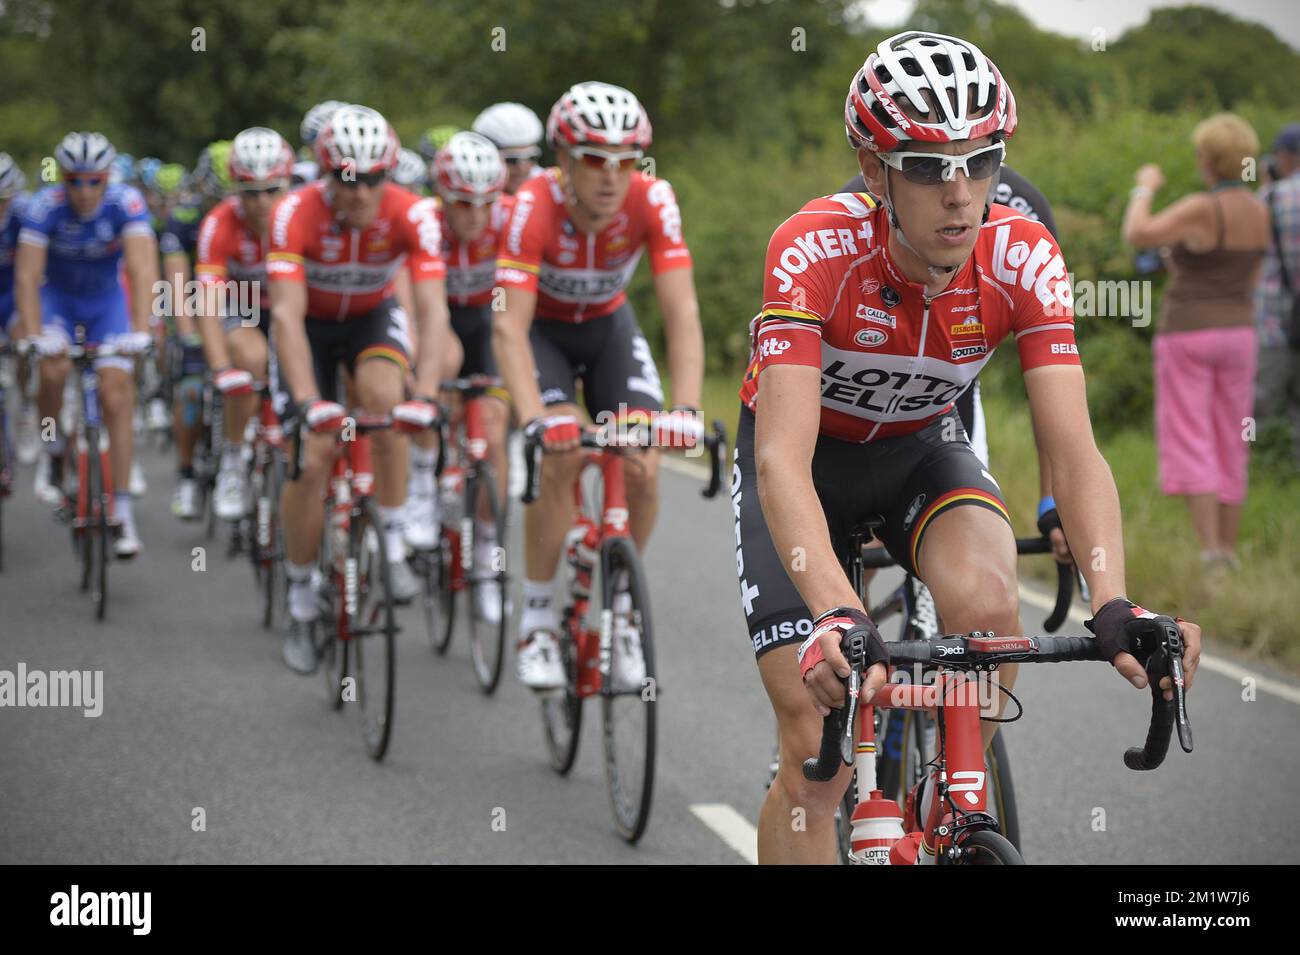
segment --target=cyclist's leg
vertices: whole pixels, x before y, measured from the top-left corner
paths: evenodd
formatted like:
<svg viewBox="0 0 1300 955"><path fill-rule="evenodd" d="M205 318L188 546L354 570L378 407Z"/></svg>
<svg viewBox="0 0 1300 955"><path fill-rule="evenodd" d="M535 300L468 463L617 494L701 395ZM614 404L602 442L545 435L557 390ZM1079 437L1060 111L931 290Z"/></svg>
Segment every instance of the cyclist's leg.
<svg viewBox="0 0 1300 955"><path fill-rule="evenodd" d="M134 359L125 355L96 358L95 369L98 375L98 397L100 414L110 441L109 453L113 494L114 517L122 524L121 535L115 545L116 552L123 557L132 556L140 548L133 515L133 503L130 491L130 477L134 448L133 416L135 401ZM103 343L131 330L125 290L117 286L107 294L79 302L87 343Z"/></svg>
<svg viewBox="0 0 1300 955"><path fill-rule="evenodd" d="M630 305L625 304L601 321L606 326L599 350L590 360L583 381L587 406L594 419L603 412L619 415L657 412L662 409L663 394L659 376L648 343L641 332ZM628 502L630 530L639 550L644 550L657 518L659 453L656 449L648 449L629 459L625 472L625 483Z"/></svg>
<svg viewBox="0 0 1300 955"><path fill-rule="evenodd" d="M834 813L852 775L848 766L830 784L806 781L801 769L803 761L819 751L822 721L800 679L795 649L812 631L812 619L774 548L757 496L757 471L753 458L754 419L751 412L742 409L730 484L736 537L736 561L742 607L763 683L777 720L779 768L763 804L759 819L759 862L764 863L835 863L837 852Z"/></svg>
<svg viewBox="0 0 1300 955"><path fill-rule="evenodd" d="M385 415L403 400L410 359L407 313L393 300L388 300L366 315L349 321L349 335L344 359L352 374L358 403L368 414ZM373 433L371 441L375 474L375 497L386 540L389 562L405 564L405 507L409 474L409 442L406 436L392 429ZM415 581L394 581L394 589L400 599L407 599Z"/></svg>
<svg viewBox="0 0 1300 955"><path fill-rule="evenodd" d="M895 558L928 585L944 629L948 632L992 631L1004 635L1021 635L1024 631L1020 622L1014 536L999 487L966 441L944 440L945 421L940 420L908 439L923 450L911 471L905 476L885 513L885 526L881 535ZM1009 689L1014 686L1019 667L1010 664L998 670L998 681ZM981 726L985 746L991 741L998 724L986 722ZM999 692L996 704L999 715L1006 697Z"/></svg>
<svg viewBox="0 0 1300 955"><path fill-rule="evenodd" d="M36 398L38 413L42 421L52 419L56 424L56 436L53 448L48 441L45 449L53 454L61 453L63 437L58 431L62 406L65 382L72 367L70 359L61 354L57 357L45 357L39 362L38 385ZM75 339L75 316L66 297L58 293L48 283L39 290L43 319L42 334L58 337L69 343Z"/></svg>
<svg viewBox="0 0 1300 955"><path fill-rule="evenodd" d="M227 319L226 340L232 365L248 372L255 381L266 381L268 349L266 332L259 326L242 326L238 318ZM255 393L243 396L227 397L224 401L223 423L225 440L231 444L242 445L248 421L256 411L260 399Z"/></svg>
<svg viewBox="0 0 1300 955"><path fill-rule="evenodd" d="M452 328L463 349L463 359L458 371L460 376L483 375L493 376L497 374L495 361L491 348L491 313L489 305L479 306L452 306L451 311ZM504 389L493 389L480 404L484 428L488 445L488 459L492 466L497 497L503 499L506 489L506 433L508 418L508 396ZM491 516L484 512L488 505L483 501L478 516L485 519Z"/></svg>
<svg viewBox="0 0 1300 955"><path fill-rule="evenodd" d="M302 455L298 479L285 481L281 498L281 516L285 545L286 570L293 582L296 567L299 581L304 584L317 555L324 519L322 502L334 458L336 441L334 436L308 433ZM304 325L317 384L323 396L332 396L336 389L336 339L340 330L340 323L318 321L308 318ZM302 410L295 407L276 360L270 360L270 377L276 394L275 409L285 423L299 417ZM290 608L301 619L310 619L310 603L305 600L299 602L297 611L291 593ZM291 440L287 453L292 456L298 451ZM296 433L296 428L285 432L290 436Z"/></svg>
<svg viewBox="0 0 1300 955"><path fill-rule="evenodd" d="M525 564L526 582L549 587L559 564L566 534L573 525L573 487L581 468L582 451L574 451L545 455L542 464L538 499L525 509ZM528 334L538 376L538 387L548 414L570 415L582 421L582 414L576 403L576 368L564 345L569 345L571 326L535 319Z"/></svg>

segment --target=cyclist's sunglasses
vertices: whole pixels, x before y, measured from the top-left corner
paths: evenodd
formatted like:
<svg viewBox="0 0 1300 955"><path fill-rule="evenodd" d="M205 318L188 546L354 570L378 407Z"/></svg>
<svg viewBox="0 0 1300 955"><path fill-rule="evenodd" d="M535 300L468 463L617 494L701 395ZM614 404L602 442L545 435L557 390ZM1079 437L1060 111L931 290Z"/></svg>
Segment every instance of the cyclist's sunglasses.
<svg viewBox="0 0 1300 955"><path fill-rule="evenodd" d="M621 172L627 172L634 168L643 157L643 153L639 150L628 152L611 153L596 149L581 147L571 149L572 155L579 159L586 167L594 169L615 168Z"/></svg>
<svg viewBox="0 0 1300 955"><path fill-rule="evenodd" d="M94 174L65 174L63 178L64 183L72 187L96 188L105 183L109 177L104 173L96 173Z"/></svg>
<svg viewBox="0 0 1300 955"><path fill-rule="evenodd" d="M449 196L446 200L451 207L464 210L476 207L483 207L490 206L498 200L499 196L498 192L490 195L467 198L459 196Z"/></svg>
<svg viewBox="0 0 1300 955"><path fill-rule="evenodd" d="M265 184L266 185L241 184L238 190L241 195L248 195L252 196L265 195L276 195L285 190L285 185L280 182Z"/></svg>
<svg viewBox="0 0 1300 955"><path fill-rule="evenodd" d="M897 151L879 154L883 162L901 172L909 182L925 185L935 185L954 180L959 169L972 180L986 180L997 172L1004 158L1005 148L1004 143L996 143L967 153L956 155L922 152Z"/></svg>
<svg viewBox="0 0 1300 955"><path fill-rule="evenodd" d="M387 173L383 171L378 171L367 173L347 173L343 170L334 170L333 175L336 182L346 188L353 189L360 185L365 185L370 188L375 188L383 184L387 178Z"/></svg>

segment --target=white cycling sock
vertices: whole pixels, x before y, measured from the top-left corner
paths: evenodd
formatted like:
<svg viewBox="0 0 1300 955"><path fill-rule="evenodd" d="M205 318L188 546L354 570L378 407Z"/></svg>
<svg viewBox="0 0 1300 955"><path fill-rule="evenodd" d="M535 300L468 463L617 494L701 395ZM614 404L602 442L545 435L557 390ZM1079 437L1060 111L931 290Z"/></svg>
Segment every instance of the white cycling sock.
<svg viewBox="0 0 1300 955"><path fill-rule="evenodd" d="M410 453L410 493L414 493L429 496L433 495L435 491L435 470L437 453L435 449L423 449L413 446Z"/></svg>
<svg viewBox="0 0 1300 955"><path fill-rule="evenodd" d="M114 515L122 524L133 527L132 496L129 491L119 491L114 492L113 499Z"/></svg>
<svg viewBox="0 0 1300 955"><path fill-rule="evenodd" d="M497 551L496 525L475 520L474 565L479 568L485 568L500 569L493 566L493 561Z"/></svg>
<svg viewBox="0 0 1300 955"><path fill-rule="evenodd" d="M524 607L521 617L521 632L525 635L536 629L555 629L557 622L552 604L553 598L553 585L551 581L536 581L525 579L522 586Z"/></svg>
<svg viewBox="0 0 1300 955"><path fill-rule="evenodd" d="M405 560L406 554L404 538L405 518L404 506L392 507L379 506L378 510L385 540L388 562L399 562Z"/></svg>
<svg viewBox="0 0 1300 955"><path fill-rule="evenodd" d="M221 462L221 470L237 470L241 468L244 462L244 442L225 441Z"/></svg>
<svg viewBox="0 0 1300 955"><path fill-rule="evenodd" d="M286 559L284 563L286 575L289 582L288 604L290 612L295 620L310 621L317 616L317 606L316 595L312 586L312 576L314 565L310 563L301 565L292 563Z"/></svg>

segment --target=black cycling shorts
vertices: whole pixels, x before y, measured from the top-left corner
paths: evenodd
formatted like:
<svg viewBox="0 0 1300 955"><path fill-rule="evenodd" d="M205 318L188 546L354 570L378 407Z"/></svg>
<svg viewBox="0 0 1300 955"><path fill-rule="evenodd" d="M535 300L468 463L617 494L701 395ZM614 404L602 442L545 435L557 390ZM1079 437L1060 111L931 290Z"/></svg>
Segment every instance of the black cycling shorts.
<svg viewBox="0 0 1300 955"><path fill-rule="evenodd" d="M351 375L360 362L373 358L389 359L407 372L410 368L412 353L408 317L395 299L389 298L364 315L342 320L318 319L308 316L305 321L306 336L312 353L313 369L321 398L345 403L340 390L337 370L341 363ZM272 341L270 369L275 409L282 419L295 417L295 408L288 387L280 372L274 341Z"/></svg>
<svg viewBox="0 0 1300 955"><path fill-rule="evenodd" d="M578 324L542 319L534 319L529 333L543 405L549 406L577 402L577 382L581 380L584 403L593 420L602 412L620 414L620 405L628 410L656 412L662 409L663 395L659 375L648 344L638 325L630 305L626 303L608 315Z"/></svg>
<svg viewBox="0 0 1300 955"><path fill-rule="evenodd" d="M461 343L464 355L458 376L484 375L495 376L497 372L491 343L491 309L489 305L450 305L451 328Z"/></svg>
<svg viewBox="0 0 1300 955"><path fill-rule="evenodd" d="M909 573L916 574L915 561L925 530L937 515L960 505L988 507L1010 523L999 487L972 450L956 417L944 416L916 432L864 444L819 436L812 461L813 481L825 515L833 549L841 561L847 560L851 533L870 519L884 521L877 535L891 555ZM759 656L780 645L802 642L812 632L812 618L774 547L758 497L756 468L753 457L755 419L753 413L742 406L736 440L731 489L736 539L736 560L742 606L755 653Z"/></svg>

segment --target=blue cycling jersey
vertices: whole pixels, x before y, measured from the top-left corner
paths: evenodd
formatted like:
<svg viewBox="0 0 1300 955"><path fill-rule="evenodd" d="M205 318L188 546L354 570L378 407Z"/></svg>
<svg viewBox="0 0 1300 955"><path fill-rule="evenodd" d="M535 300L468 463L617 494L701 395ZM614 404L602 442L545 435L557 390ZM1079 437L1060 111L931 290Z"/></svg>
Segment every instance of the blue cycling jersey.
<svg viewBox="0 0 1300 955"><path fill-rule="evenodd" d="M136 235L153 235L145 200L136 188L124 184L110 184L99 209L86 219L78 218L68 201L63 185L49 186L33 196L23 211L19 242L47 248L46 285L56 292L77 297L96 296L120 287L119 275L125 237Z"/></svg>
<svg viewBox="0 0 1300 955"><path fill-rule="evenodd" d="M14 269L15 253L23 208L30 198L27 194L20 194L13 197L8 204L3 216L0 220L0 297L12 294L14 279ZM1 321L6 316L0 316Z"/></svg>

